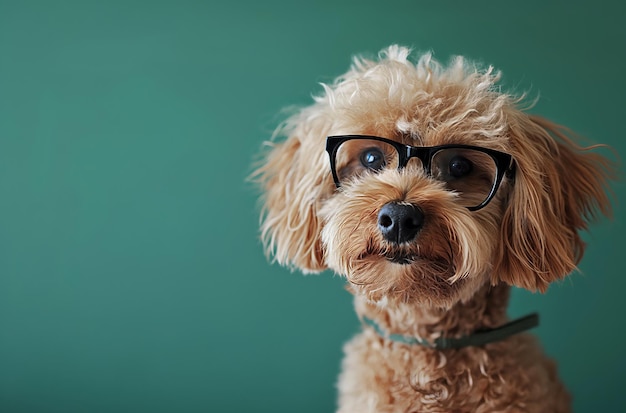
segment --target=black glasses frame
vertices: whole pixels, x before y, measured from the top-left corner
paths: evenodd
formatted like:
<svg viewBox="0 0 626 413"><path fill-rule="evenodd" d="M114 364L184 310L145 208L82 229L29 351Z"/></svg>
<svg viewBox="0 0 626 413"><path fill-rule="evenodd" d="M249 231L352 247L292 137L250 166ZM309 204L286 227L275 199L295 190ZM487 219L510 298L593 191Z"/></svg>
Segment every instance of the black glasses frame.
<svg viewBox="0 0 626 413"><path fill-rule="evenodd" d="M471 211L475 211L480 209L487 205L494 197L505 175L510 179L514 178L515 163L511 155L506 153L491 149L476 146L459 144L452 144L428 147L420 147L403 144L399 142L388 139L375 136L361 135L339 135L335 136L328 136L326 143L326 150L329 154L331 170L336 187L339 188L341 184L336 169L336 156L339 146L348 140L374 140L386 143L394 147L398 154L398 170L405 168L411 158L418 158L422 163L426 175L431 177L431 165L432 157L439 151L443 149L470 149L482 152L488 155L494 160L497 169L496 174L496 178L488 196L481 204L471 207L466 207Z"/></svg>

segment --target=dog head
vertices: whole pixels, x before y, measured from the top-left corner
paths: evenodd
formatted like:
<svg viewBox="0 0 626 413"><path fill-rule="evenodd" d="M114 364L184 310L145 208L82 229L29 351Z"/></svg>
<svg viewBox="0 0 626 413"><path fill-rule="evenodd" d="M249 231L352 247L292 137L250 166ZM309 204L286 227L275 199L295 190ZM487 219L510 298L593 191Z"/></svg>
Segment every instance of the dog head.
<svg viewBox="0 0 626 413"><path fill-rule="evenodd" d="M579 234L598 214L611 214L606 190L613 173L609 160L574 143L567 130L541 118L526 113L518 107L521 100L498 90L499 73L490 68L480 70L459 56L445 67L426 53L415 64L409 60L409 49L393 46L382 52L378 60L355 59L350 70L330 85L323 85L324 93L285 122L279 133L287 139L272 144L256 174L265 193L261 235L267 250L281 264L307 272L318 272L329 268L346 277L355 293L363 294L372 300L398 300L445 308L470 297L484 284L505 282L531 290L545 291L549 284L574 270L586 247Z"/></svg>

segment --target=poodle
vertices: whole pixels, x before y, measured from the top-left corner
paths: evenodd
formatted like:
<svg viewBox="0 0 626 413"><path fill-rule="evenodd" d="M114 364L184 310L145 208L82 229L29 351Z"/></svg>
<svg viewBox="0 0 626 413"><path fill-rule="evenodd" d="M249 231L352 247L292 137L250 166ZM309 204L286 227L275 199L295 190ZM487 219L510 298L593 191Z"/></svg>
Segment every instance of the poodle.
<svg viewBox="0 0 626 413"><path fill-rule="evenodd" d="M390 46L373 59L355 57L349 71L324 88L309 106L300 109L279 127L255 174L262 191L261 236L268 254L279 264L311 274L329 269L345 278L363 328L347 345L338 384L338 411L342 413L391 412L569 412L570 395L559 379L555 363L544 354L537 340L525 331L538 324L537 314L508 321L507 307L511 285L544 293L550 284L575 270L586 248L579 233L601 215L610 216L609 182L616 176L613 162L576 142L570 130L529 112L522 104L524 97L501 91L499 72L458 57L443 65L427 53L412 59L408 47Z"/></svg>

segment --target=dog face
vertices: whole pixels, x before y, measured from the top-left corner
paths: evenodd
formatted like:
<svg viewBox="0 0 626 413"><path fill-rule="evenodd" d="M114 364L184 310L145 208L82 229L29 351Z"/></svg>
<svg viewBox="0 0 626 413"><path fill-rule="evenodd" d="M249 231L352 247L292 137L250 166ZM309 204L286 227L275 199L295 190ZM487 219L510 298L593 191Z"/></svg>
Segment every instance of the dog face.
<svg viewBox="0 0 626 413"><path fill-rule="evenodd" d="M409 49L392 46L376 61L356 59L350 71L327 87L315 103L292 116L279 131L288 139L273 144L257 174L265 193L262 236L267 249L279 263L313 273L329 268L346 277L355 292L377 302L395 300L445 308L470 297L483 284L504 282L532 290L545 291L550 283L570 273L581 258L585 247L578 233L599 213L611 213L605 190L613 173L609 161L571 142L563 128L519 110L519 99L497 91L498 74L490 68L481 72L459 57L446 68L425 54L414 64L408 60Z"/></svg>

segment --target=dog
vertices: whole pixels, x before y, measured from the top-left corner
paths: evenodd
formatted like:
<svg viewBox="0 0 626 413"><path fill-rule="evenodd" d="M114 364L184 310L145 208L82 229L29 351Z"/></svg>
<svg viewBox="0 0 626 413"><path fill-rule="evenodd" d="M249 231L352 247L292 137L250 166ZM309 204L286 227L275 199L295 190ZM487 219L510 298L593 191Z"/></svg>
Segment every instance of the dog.
<svg viewBox="0 0 626 413"><path fill-rule="evenodd" d="M550 284L574 271L586 247L579 233L601 215L610 216L609 182L615 177L615 166L609 159L577 143L569 130L527 111L522 97L500 91L500 72L456 56L445 66L428 52L413 59L409 48L392 45L373 59L355 57L349 71L324 88L308 107L301 108L279 127L274 138L254 174L262 190L261 236L268 254L279 264L311 274L329 269L346 278L363 330L347 344L338 385L338 412L569 412L572 399L559 378L555 363L544 355L535 338L524 331L538 324L536 314L509 322L506 312L511 285L544 293Z"/></svg>

